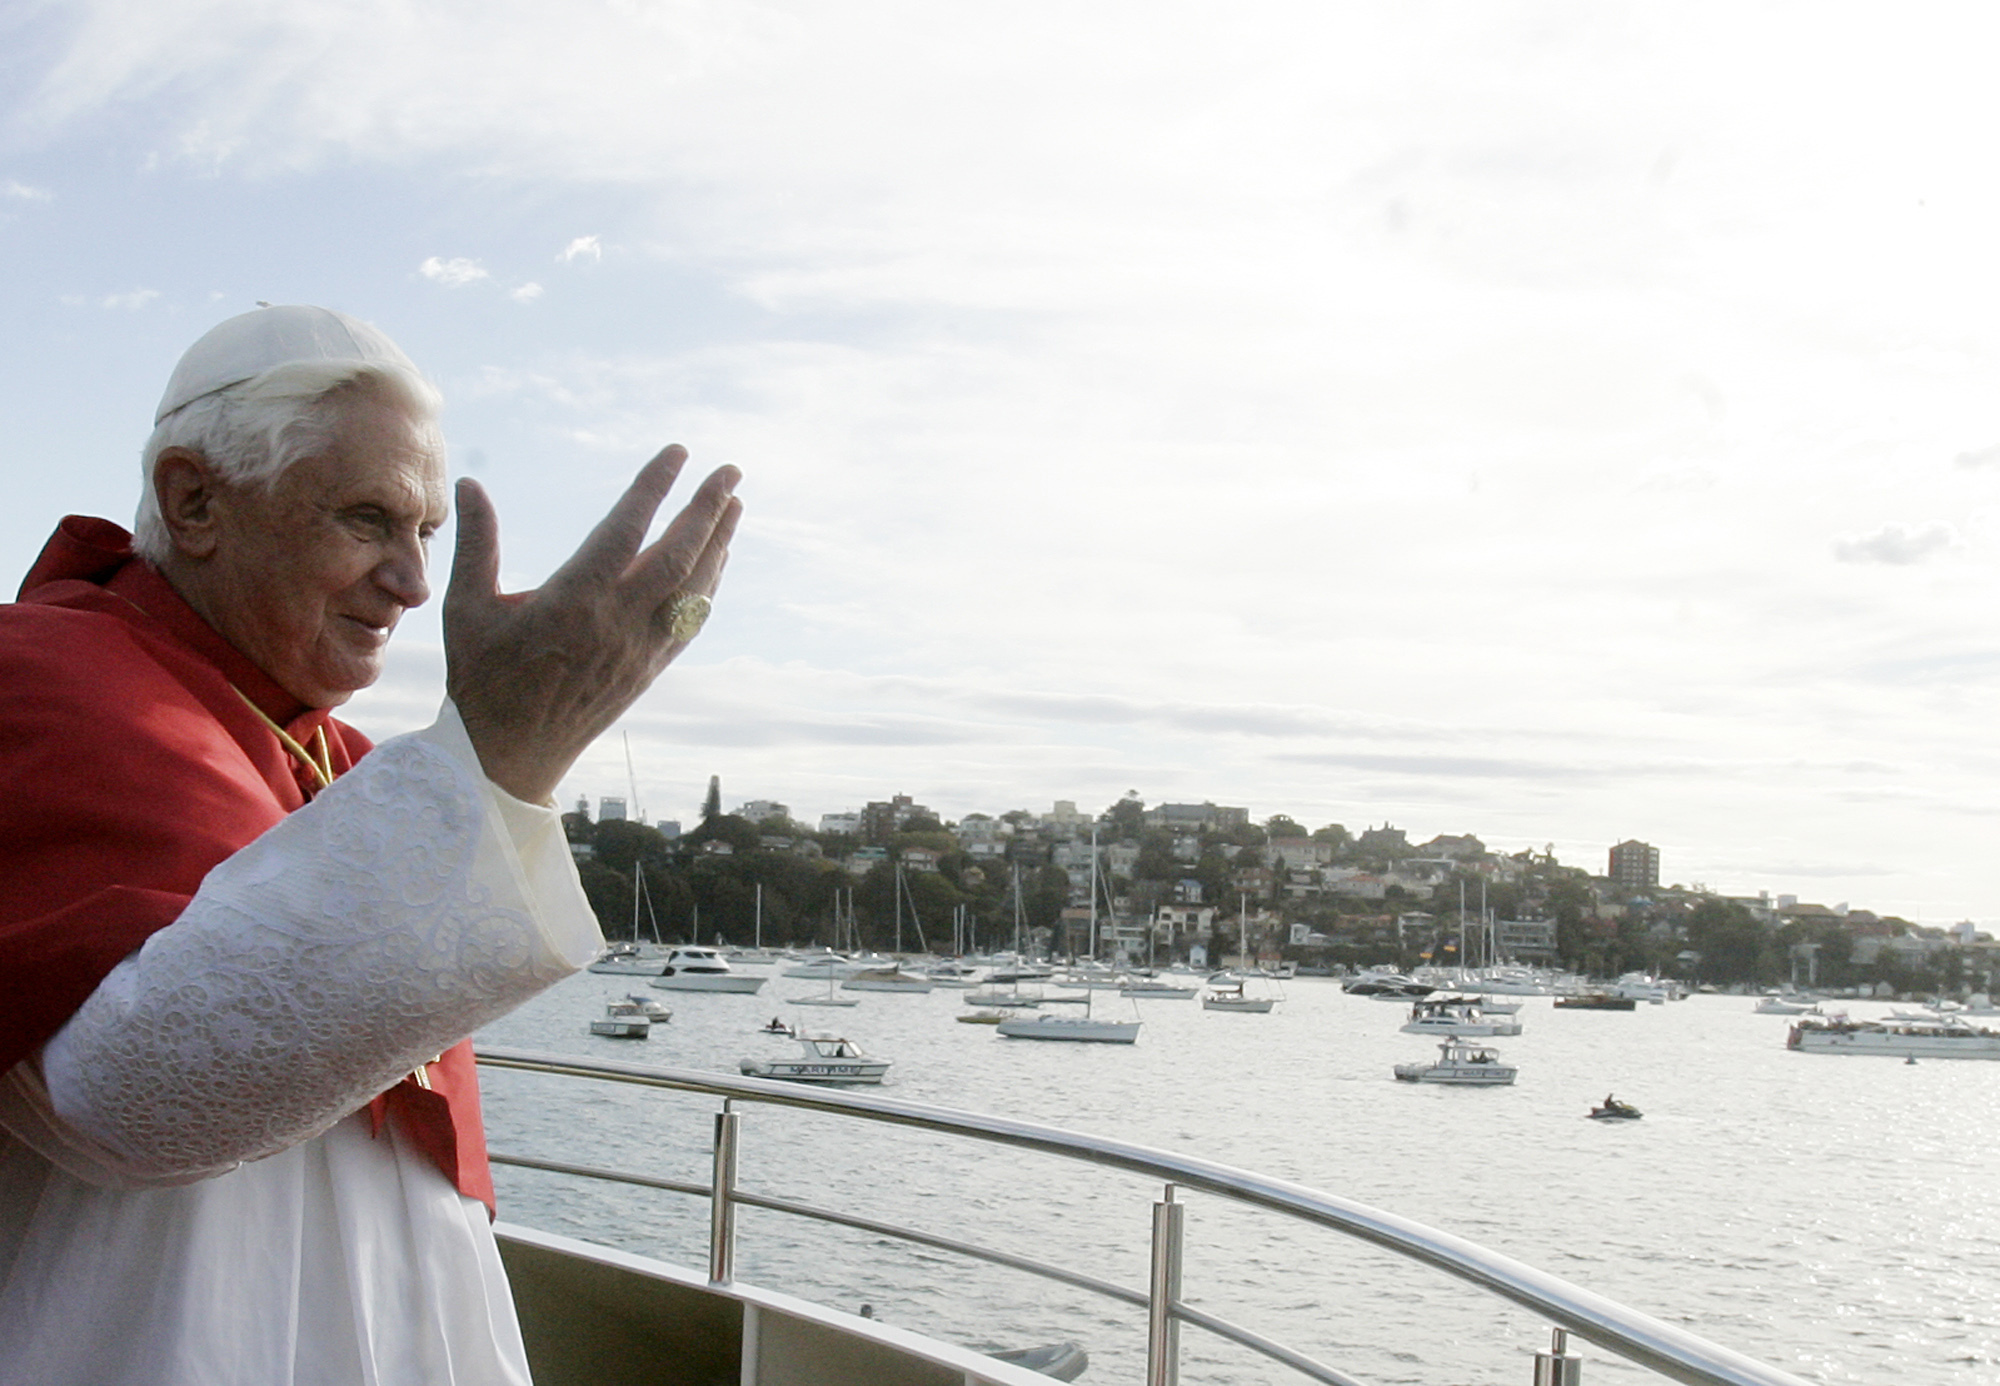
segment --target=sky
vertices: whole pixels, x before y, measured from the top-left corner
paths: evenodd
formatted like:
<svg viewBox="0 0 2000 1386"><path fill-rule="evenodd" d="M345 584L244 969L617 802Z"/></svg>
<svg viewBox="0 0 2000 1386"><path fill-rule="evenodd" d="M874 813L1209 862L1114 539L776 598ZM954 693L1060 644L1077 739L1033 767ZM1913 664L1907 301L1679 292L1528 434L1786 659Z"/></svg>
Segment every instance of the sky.
<svg viewBox="0 0 2000 1386"><path fill-rule="evenodd" d="M693 820L712 773L727 803L774 798L805 820L904 792L943 814L1211 800L1319 824L1470 834L1600 872L1616 841L1658 845L1665 881L2000 926L2000 763L1993 726L2000 681L2000 92L1989 71L1999 20L1973 4L1017 1L1009 4L433 0L14 0L0 11L0 412L9 429L0 565L21 573L64 512L130 518L150 412L178 354L205 329L259 301L324 303L387 330L443 389L453 472L479 477L499 505L507 586L537 585L663 442L743 469L746 513L708 630L563 784L563 801L628 791L649 817ZM436 602L406 618L385 677L349 709L377 737L427 724L442 693Z"/></svg>

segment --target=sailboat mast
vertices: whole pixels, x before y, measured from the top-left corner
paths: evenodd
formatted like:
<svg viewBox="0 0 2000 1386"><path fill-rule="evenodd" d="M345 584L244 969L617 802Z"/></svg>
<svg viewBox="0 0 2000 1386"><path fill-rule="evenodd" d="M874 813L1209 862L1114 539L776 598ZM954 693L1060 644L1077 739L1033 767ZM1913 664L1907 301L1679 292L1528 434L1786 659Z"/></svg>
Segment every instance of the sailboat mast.
<svg viewBox="0 0 2000 1386"><path fill-rule="evenodd" d="M901 957L902 952L902 894L903 884L902 865L899 860L894 867L895 944L894 949L895 956Z"/></svg>
<svg viewBox="0 0 2000 1386"><path fill-rule="evenodd" d="M1459 882L1459 909L1458 913L1459 935L1457 966L1461 982L1463 980L1466 957L1465 903L1465 887L1462 877Z"/></svg>
<svg viewBox="0 0 2000 1386"><path fill-rule="evenodd" d="M1091 838L1090 885L1090 925L1089 940L1090 958L1095 961L1098 954L1097 909L1098 852L1098 836L1097 827L1093 826Z"/></svg>
<svg viewBox="0 0 2000 1386"><path fill-rule="evenodd" d="M755 902L754 947L761 952L761 909L762 887L760 882L755 887Z"/></svg>
<svg viewBox="0 0 2000 1386"><path fill-rule="evenodd" d="M1015 863L1012 867L1013 912L1013 950L1015 954L1016 969L1017 973L1023 960L1022 951L1022 905L1019 866Z"/></svg>

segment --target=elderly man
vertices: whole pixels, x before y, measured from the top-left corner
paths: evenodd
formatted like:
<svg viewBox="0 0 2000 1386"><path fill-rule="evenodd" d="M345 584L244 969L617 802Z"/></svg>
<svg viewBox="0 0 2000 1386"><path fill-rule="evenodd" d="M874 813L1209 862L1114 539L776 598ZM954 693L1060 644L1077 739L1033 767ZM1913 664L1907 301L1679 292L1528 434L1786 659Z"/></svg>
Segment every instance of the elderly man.
<svg viewBox="0 0 2000 1386"><path fill-rule="evenodd" d="M477 484L458 483L458 546L445 608L447 699L434 726L375 748L328 712L374 681L400 614L427 599L427 543L447 514L435 395L387 337L329 310L287 306L231 318L192 346L168 384L145 455L144 493L133 538L106 521L65 520L0 625L0 1383L242 1386L526 1382L526 1363L488 1221L492 1197L467 1034L587 962L602 942L578 888L550 795L575 758L644 690L700 627L739 514L733 468L711 476L653 546L643 538L686 456L677 446L656 456L577 552L538 592L499 593L496 518Z"/></svg>

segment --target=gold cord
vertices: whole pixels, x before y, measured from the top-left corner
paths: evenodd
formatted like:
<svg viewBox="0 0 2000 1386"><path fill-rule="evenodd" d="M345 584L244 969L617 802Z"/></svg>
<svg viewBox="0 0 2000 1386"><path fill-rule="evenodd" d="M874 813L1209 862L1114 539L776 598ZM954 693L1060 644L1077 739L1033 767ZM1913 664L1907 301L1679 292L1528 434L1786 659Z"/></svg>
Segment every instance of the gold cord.
<svg viewBox="0 0 2000 1386"><path fill-rule="evenodd" d="M230 685L244 703L275 735L286 750L305 765L311 773L319 790L330 785L334 777L329 746L323 725L315 729L315 742L318 753L318 758L280 726L237 687Z"/></svg>

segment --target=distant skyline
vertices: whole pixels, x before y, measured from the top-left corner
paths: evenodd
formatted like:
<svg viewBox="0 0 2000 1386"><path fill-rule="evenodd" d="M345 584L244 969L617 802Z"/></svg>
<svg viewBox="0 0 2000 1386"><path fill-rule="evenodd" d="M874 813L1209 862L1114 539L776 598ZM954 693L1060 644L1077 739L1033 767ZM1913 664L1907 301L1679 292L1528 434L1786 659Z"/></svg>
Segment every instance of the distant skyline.
<svg viewBox="0 0 2000 1386"><path fill-rule="evenodd" d="M479 476L499 502L506 581L539 582L661 442L743 467L746 519L709 629L624 723L646 812L689 818L710 776L811 817L903 791L943 812L1208 798L1355 828L1385 821L1591 865L1624 837L1661 845L1670 880L1852 903L1925 923L2000 925L2000 757L1992 730L2000 683L2000 185L1988 18L1969 7L1682 3L915 5L906 0L556 7L506 0L338 0L279 8L244 0L32 0L0 16L0 414L10 425L0 565L20 574L62 512L131 515L138 450L172 361L200 331L259 300L321 302L381 325L440 383L454 471ZM349 712L378 737L428 722L443 684L435 602L406 621L385 679ZM623 744L605 737L558 796L626 792Z"/></svg>

